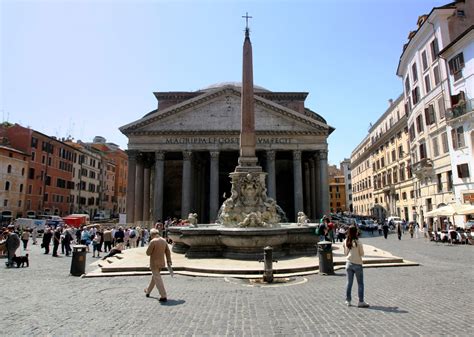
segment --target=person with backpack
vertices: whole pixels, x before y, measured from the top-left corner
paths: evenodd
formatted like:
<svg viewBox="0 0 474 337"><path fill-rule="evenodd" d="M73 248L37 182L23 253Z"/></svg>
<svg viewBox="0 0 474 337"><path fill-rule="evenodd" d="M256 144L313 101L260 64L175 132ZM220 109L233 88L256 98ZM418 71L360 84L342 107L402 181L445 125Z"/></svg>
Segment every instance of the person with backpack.
<svg viewBox="0 0 474 337"><path fill-rule="evenodd" d="M129 242L130 248L136 248L137 244L137 229L134 227L130 229L129 236Z"/></svg>
<svg viewBox="0 0 474 337"><path fill-rule="evenodd" d="M349 228L348 235L343 244L346 261L347 282L346 289L346 305L351 306L352 295L351 297L353 280L355 274L358 285L358 297L359 301L357 306L360 308L366 308L370 306L364 300L364 291L363 268L363 263L362 258L364 255L363 244L359 241L357 228L352 224Z"/></svg>

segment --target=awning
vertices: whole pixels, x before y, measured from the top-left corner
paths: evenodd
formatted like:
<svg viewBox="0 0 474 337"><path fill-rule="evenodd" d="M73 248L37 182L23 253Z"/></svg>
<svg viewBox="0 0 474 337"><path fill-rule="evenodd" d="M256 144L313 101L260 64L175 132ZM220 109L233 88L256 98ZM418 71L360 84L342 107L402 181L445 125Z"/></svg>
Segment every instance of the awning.
<svg viewBox="0 0 474 337"><path fill-rule="evenodd" d="M466 204L451 204L449 205L440 207L429 212L425 213L425 216L430 217L444 216L463 215L470 214L474 214L474 205Z"/></svg>

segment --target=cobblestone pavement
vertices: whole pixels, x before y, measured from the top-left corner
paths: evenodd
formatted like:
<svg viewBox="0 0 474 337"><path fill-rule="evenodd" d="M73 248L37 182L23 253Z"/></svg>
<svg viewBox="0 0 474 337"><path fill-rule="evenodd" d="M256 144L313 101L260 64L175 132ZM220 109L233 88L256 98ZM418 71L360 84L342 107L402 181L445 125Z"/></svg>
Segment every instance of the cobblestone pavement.
<svg viewBox="0 0 474 337"><path fill-rule="evenodd" d="M273 335L280 336L344 335L405 336L474 335L473 318L474 289L472 285L473 279L474 246L436 244L422 239L410 239L407 235L400 241L392 234L387 241L376 235L362 240L422 265L418 267L378 268L365 270L366 301L372 305L369 309L344 306L345 270L338 270L334 276L315 275L297 279L294 285L266 286L248 286L243 280L178 276L174 278L163 276L170 300L165 304L161 304L155 289L150 298L145 298L143 291L150 277L81 278L69 276L70 257L55 258L41 253L39 246L30 246L30 268L8 269L0 266L0 277L3 286L0 293L0 313L4 320L0 335L129 335L222 336L226 335L249 336ZM89 253L86 261L94 261ZM352 294L356 299L356 284Z"/></svg>

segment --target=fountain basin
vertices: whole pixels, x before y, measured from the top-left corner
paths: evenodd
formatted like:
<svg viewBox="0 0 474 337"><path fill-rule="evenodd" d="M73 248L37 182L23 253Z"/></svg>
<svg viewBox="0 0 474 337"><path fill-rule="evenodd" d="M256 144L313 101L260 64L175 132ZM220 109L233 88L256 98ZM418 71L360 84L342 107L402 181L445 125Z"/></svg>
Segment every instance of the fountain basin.
<svg viewBox="0 0 474 337"><path fill-rule="evenodd" d="M316 224L312 224L301 226L294 224L282 224L278 227L272 228L253 227L245 228L231 228L213 225L201 225L197 227L168 227L168 236L173 242L172 252L185 254L189 258L214 258L221 257L233 259L248 260L263 259L263 248L270 245L273 249L273 256L277 258L288 256L315 255L317 251L318 236L315 233Z"/></svg>

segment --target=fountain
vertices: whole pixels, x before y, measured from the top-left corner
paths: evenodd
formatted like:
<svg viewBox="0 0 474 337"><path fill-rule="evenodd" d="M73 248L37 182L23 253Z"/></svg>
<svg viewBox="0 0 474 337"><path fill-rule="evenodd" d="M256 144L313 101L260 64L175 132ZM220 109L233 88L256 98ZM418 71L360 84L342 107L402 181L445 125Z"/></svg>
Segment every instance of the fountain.
<svg viewBox="0 0 474 337"><path fill-rule="evenodd" d="M238 165L230 175L232 187L230 197L224 201L220 209L216 223L208 225L194 224L188 227L170 227L167 234L174 241L172 250L177 253L185 253L187 258L199 258L222 257L237 259L262 259L264 247L271 246L273 250L273 255L277 258L288 255L296 255L315 254L318 237L314 234L316 225L307 224L305 214L299 215L297 224L281 223L286 216L274 199L268 197L265 182L266 174L258 164L255 151L256 143L253 83L252 50L248 25L245 31L245 37L243 49L243 73L241 99L241 117L240 150Z"/></svg>

